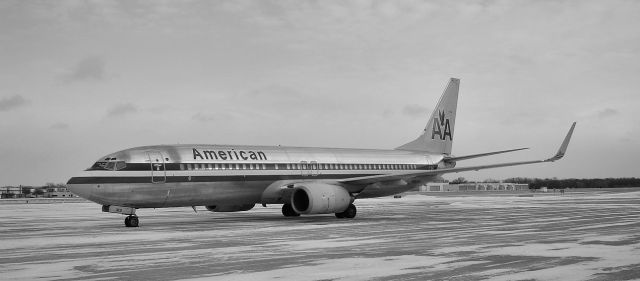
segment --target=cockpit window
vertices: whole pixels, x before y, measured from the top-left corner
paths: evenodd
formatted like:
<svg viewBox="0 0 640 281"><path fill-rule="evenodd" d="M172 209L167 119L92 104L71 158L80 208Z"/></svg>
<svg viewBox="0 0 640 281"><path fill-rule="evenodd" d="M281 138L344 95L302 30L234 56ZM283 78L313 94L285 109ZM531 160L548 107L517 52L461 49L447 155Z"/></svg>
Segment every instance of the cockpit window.
<svg viewBox="0 0 640 281"><path fill-rule="evenodd" d="M96 162L93 166L86 170L102 170L117 171L126 168L126 164L125 161L119 160L121 161L100 161ZM116 158L112 158L110 159L114 159Z"/></svg>

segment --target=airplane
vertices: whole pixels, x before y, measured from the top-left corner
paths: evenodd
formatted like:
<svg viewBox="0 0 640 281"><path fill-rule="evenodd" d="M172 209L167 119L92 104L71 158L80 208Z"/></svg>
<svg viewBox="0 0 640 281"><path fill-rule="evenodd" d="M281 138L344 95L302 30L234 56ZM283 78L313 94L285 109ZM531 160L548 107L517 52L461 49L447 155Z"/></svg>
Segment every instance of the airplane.
<svg viewBox="0 0 640 281"><path fill-rule="evenodd" d="M424 130L415 140L390 150L304 147L225 145L187 144L146 146L132 148L112 153L98 159L94 164L79 175L69 179L67 186L74 194L102 205L102 211L126 215L125 227L139 227L139 219L135 211L140 208L190 207L203 206L211 212L227 212L248 211L258 204L282 204L282 214L286 217L314 214L334 214L338 218L353 219L357 212L354 201L358 199L389 196L413 189L439 178L443 174L529 164L551 162L561 159L565 154L576 123L573 123L558 151L553 157L543 160L515 162L463 167L455 167L458 161L527 149L521 148L462 156L451 155L460 80L451 77Z"/></svg>

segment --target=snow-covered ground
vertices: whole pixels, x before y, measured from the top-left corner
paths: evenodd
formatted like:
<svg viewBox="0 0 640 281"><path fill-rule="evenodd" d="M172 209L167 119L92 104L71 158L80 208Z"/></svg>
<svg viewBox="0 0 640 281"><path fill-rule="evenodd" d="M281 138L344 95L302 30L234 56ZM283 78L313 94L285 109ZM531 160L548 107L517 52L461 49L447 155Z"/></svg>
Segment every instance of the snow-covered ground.
<svg viewBox="0 0 640 281"><path fill-rule="evenodd" d="M410 195L399 199L385 198L356 201L358 215L354 220L336 219L332 214L286 218L281 215L279 206L257 207L249 212L235 213L209 213L201 207L196 215L190 208L154 209L139 210L141 228L124 228L122 216L100 212L100 206L90 203L24 204L0 204L0 280L250 280L548 280L640 280L640 191L625 190L572 193L521 197L517 194L447 195Z"/></svg>

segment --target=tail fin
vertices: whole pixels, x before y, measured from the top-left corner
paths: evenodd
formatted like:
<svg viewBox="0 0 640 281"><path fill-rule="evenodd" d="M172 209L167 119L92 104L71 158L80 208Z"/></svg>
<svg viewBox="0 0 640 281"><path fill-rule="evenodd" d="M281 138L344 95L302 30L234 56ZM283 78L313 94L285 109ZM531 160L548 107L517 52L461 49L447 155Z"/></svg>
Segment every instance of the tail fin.
<svg viewBox="0 0 640 281"><path fill-rule="evenodd" d="M431 116L422 134L416 139L395 149L400 150L405 150L412 151L427 152L450 155L451 153L456 113L460 79L455 78L451 78Z"/></svg>

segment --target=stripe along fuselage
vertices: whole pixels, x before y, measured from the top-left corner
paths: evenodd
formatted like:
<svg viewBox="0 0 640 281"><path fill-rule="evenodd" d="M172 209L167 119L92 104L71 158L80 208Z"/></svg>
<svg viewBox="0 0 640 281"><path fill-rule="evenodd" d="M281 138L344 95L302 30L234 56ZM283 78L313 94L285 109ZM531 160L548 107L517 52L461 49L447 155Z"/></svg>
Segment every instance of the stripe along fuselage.
<svg viewBox="0 0 640 281"><path fill-rule="evenodd" d="M264 203L287 203L283 202L263 202L263 191L274 182L290 180L298 182L332 180L384 174L436 169L443 157L438 155L428 155L399 150L342 149L266 146L196 145L162 145L131 148L102 157L80 175L69 180L69 188L78 195L100 204L138 208L213 205L234 205ZM384 196L402 192L414 186L401 183L394 187L392 182L383 189L371 188L364 190L362 186L344 187L359 198Z"/></svg>

